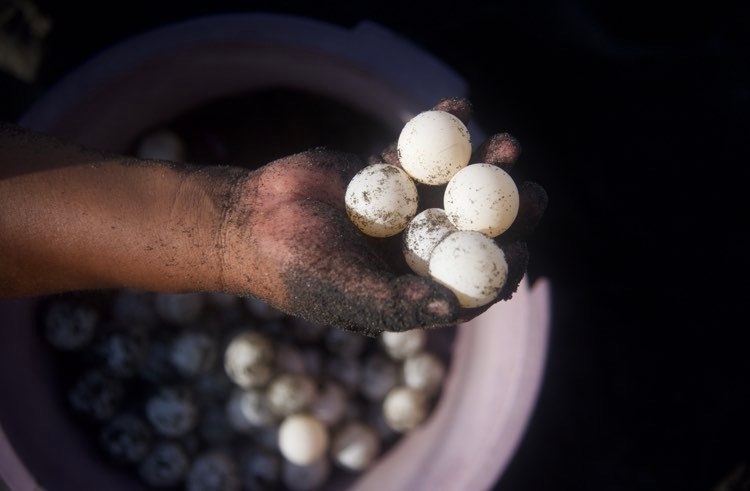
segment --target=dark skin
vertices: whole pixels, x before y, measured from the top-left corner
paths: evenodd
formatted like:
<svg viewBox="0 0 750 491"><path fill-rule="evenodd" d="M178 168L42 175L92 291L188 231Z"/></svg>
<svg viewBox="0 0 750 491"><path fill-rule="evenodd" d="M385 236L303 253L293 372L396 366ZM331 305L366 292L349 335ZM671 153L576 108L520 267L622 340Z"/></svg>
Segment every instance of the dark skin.
<svg viewBox="0 0 750 491"><path fill-rule="evenodd" d="M488 308L462 309L448 288L408 272L398 251L398 239L374 239L361 234L345 215L344 194L348 181L364 164L351 155L320 149L285 157L253 171L232 167L200 167L160 161L145 161L93 151L7 125L0 127L0 206L4 211L0 218L0 297L15 297L78 290L123 287L166 292L215 291L255 296L286 312L316 322L372 335L382 331L437 327L471 319ZM520 183L521 207L515 225L498 239L509 263L509 279L496 301L508 299L516 289L526 269L528 256L523 239L539 221L548 200L542 188L532 183ZM515 139L504 134L491 137L472 159L509 167L521 152ZM471 105L464 99L447 99L435 106L468 120ZM370 162L399 163L391 146ZM442 191L433 188L424 199L425 206L441 206L430 201Z"/></svg>

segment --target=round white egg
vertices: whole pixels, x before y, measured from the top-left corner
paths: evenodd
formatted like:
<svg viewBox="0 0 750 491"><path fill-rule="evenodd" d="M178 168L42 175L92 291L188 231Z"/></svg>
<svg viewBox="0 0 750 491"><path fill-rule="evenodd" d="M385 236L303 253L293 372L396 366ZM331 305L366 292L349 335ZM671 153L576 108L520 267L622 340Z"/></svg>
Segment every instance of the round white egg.
<svg viewBox="0 0 750 491"><path fill-rule="evenodd" d="M472 230L481 232L490 237L498 236L509 228L517 216L519 207L519 194L515 183L508 173L495 165L478 163L466 167L457 173L448 183L444 196L444 207L450 221L460 230Z"/></svg>
<svg viewBox="0 0 750 491"><path fill-rule="evenodd" d="M270 379L272 375L272 363L274 355L273 346L270 340L261 334L250 331L244 331L233 338L225 352L224 364L226 373L233 382L242 387L257 387L265 385Z"/></svg>
<svg viewBox="0 0 750 491"><path fill-rule="evenodd" d="M283 374L278 376L271 382L266 391L266 395L270 409L274 414L284 417L305 409L316 401L318 394L317 384L313 378L303 374Z"/></svg>
<svg viewBox="0 0 750 491"><path fill-rule="evenodd" d="M403 379L405 384L410 387L423 392L429 396L434 395L440 388L443 382L445 375L445 366L438 356L430 352L425 351L408 358L403 365Z"/></svg>
<svg viewBox="0 0 750 491"><path fill-rule="evenodd" d="M297 465L308 465L323 457L328 449L329 439L327 428L321 421L307 414L296 414L286 418L282 423L279 430L279 450L286 459Z"/></svg>
<svg viewBox="0 0 750 491"><path fill-rule="evenodd" d="M354 471L361 471L366 469L373 461L380 451L380 443L377 432L370 426L354 421L348 423L338 430L333 440L332 447L332 454L334 459L337 464L346 469Z"/></svg>
<svg viewBox="0 0 750 491"><path fill-rule="evenodd" d="M462 307L470 308L477 307L487 304L495 298L505 284L508 272L508 266L503 252L494 241L482 233L473 231L458 231L449 235L435 247L431 256L429 266L430 275L434 280L450 289L457 297Z"/></svg>
<svg viewBox="0 0 750 491"><path fill-rule="evenodd" d="M404 386L400 386L391 390L386 397L383 403L383 414L387 424L395 431L400 432L406 432L416 427L422 423L427 416L428 409L426 396L420 391Z"/></svg>
<svg viewBox="0 0 750 491"><path fill-rule="evenodd" d="M381 333L381 341L386 352L393 360L402 360L419 351L423 348L426 342L426 334L424 330L420 329L413 329L408 331L398 332L385 331Z"/></svg>
<svg viewBox="0 0 750 491"><path fill-rule="evenodd" d="M403 251L405 259L410 268L417 274L423 276L429 276L429 258L435 246L446 236L457 229L448 218L444 210L437 208L431 208L423 211L413 218L404 232L403 241Z"/></svg>
<svg viewBox="0 0 750 491"><path fill-rule="evenodd" d="M418 196L415 184L404 171L395 166L384 164L376 164L364 168L353 177L348 186L345 195L345 201L347 212L352 222L365 234L376 237L386 237L394 235L402 231L417 212Z"/></svg>
<svg viewBox="0 0 750 491"><path fill-rule="evenodd" d="M237 390L233 391L226 404L226 412L229 425L235 430L241 432L252 432L256 430L260 427L270 427L277 421L270 408L264 392L257 389L248 389L246 390Z"/></svg>
<svg viewBox="0 0 750 491"><path fill-rule="evenodd" d="M466 127L458 118L447 112L434 110L421 113L406 123L400 134L397 146L400 163L404 170L413 178L422 183L430 185L438 185L447 183L455 173L467 165L470 159L472 150L470 136Z"/></svg>

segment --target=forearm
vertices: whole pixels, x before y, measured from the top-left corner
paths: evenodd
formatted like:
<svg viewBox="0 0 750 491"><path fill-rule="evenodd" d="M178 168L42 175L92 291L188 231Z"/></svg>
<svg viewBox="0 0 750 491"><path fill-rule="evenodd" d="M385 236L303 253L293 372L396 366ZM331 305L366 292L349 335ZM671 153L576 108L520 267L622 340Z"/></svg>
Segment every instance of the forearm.
<svg viewBox="0 0 750 491"><path fill-rule="evenodd" d="M221 263L218 248L223 210L238 172L227 169L210 172L204 169L137 160L102 154L14 128L0 126L0 210L0 296L20 296L70 290L126 286L159 291L221 289Z"/></svg>

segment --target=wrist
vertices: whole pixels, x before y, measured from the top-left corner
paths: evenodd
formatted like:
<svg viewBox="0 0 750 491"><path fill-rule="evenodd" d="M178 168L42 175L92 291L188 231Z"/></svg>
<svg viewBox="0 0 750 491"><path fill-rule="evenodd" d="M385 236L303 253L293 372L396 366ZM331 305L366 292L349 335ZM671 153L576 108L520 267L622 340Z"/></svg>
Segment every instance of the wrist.
<svg viewBox="0 0 750 491"><path fill-rule="evenodd" d="M238 202L246 198L240 190L251 172L244 168L225 166L199 167L176 171L183 173L170 214L170 222L181 248L185 251L182 278L176 290L183 291L219 291L240 293L235 286L235 282L228 273L228 266L232 253L229 239L236 235L236 212Z"/></svg>

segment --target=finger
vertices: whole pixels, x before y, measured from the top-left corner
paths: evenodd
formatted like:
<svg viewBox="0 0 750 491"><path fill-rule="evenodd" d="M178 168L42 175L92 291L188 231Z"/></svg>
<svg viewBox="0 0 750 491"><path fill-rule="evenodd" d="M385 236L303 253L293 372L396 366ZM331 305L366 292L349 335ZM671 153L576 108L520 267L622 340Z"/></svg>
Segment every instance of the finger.
<svg viewBox="0 0 750 491"><path fill-rule="evenodd" d="M379 161L373 163L385 163L396 166L402 168L399 160L397 146L397 142L394 142L389 145L381 152Z"/></svg>
<svg viewBox="0 0 750 491"><path fill-rule="evenodd" d="M485 141L474 154L472 158L472 162L481 162L496 165L506 171L510 170L520 155L521 151L521 147L519 142L514 137L507 133L500 133L492 136Z"/></svg>
<svg viewBox="0 0 750 491"><path fill-rule="evenodd" d="M508 265L508 273L505 285L500 292L498 296L498 300L506 300L510 299L517 289L527 269L529 256L527 245L525 242L514 242L501 247L505 255L505 258Z"/></svg>
<svg viewBox="0 0 750 491"><path fill-rule="evenodd" d="M452 114L462 121L466 125L471 118L473 111L472 105L468 99L459 97L450 97L440 100L433 108L433 110L438 110L447 112Z"/></svg>
<svg viewBox="0 0 750 491"><path fill-rule="evenodd" d="M498 244L511 243L522 239L532 233L543 216L548 204L548 196L544 188L535 182L523 181L518 185L519 199L519 209L517 217L509 229L497 238Z"/></svg>

